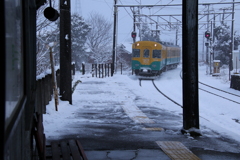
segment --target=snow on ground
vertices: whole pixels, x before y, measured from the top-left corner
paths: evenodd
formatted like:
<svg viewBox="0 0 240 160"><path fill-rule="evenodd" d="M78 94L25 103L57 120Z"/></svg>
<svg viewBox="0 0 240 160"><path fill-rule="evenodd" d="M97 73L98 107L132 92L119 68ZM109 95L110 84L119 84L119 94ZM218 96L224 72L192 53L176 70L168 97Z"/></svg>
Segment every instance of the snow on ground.
<svg viewBox="0 0 240 160"><path fill-rule="evenodd" d="M44 116L44 129L47 139L60 136L66 132L65 126L73 122L89 123L89 121L94 122L101 122L101 119L94 119L88 120L83 117L78 117L76 113L88 106L92 106L100 102L101 102L95 110L107 110L105 103L119 103L120 105L113 110L116 112L121 109L121 104L136 105L139 103L161 108L177 115L182 115L182 108L161 95L153 86L152 81L142 81L140 86L137 78L129 73L123 74L117 73L112 77L100 78L92 77L90 74L82 75L78 71L74 77L73 83L80 79L83 82L78 84L72 96L73 104L71 105L66 101L59 101L58 111L55 111L54 99L51 101L49 105L47 105L47 112ZM203 134L211 130L223 136L235 139L240 142L240 123L235 121L240 119L240 105L210 94L199 89L199 103L200 125L200 129ZM181 66L175 69L165 72L157 79L155 81L156 86L169 97L178 103L182 105L182 81L180 77L181 71ZM221 77L215 77L206 74L206 66L200 64L199 69L199 81L218 88L235 94L240 95L240 91L235 90L230 88L230 83L227 79L228 75L221 74ZM90 96L79 94L78 90L84 90L94 96L94 101L90 100ZM83 83L92 83L90 88L84 88ZM137 101L137 97L144 97L142 101ZM101 90L105 90L105 94L102 94ZM205 87L199 84L200 89ZM240 102L239 97L235 100ZM222 73L227 73L227 71L222 71ZM93 83L93 81L98 83ZM70 132L75 132L71 130Z"/></svg>

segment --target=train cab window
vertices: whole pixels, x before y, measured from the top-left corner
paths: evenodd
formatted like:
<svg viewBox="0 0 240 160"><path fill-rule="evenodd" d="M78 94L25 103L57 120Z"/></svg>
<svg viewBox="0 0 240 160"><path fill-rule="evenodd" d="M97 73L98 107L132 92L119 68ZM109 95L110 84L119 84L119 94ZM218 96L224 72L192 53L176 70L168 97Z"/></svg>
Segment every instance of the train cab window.
<svg viewBox="0 0 240 160"><path fill-rule="evenodd" d="M135 57L140 57L140 49L133 49L132 52L132 56Z"/></svg>
<svg viewBox="0 0 240 160"><path fill-rule="evenodd" d="M149 58L149 50L148 49L144 49L144 52L143 57L145 58Z"/></svg>
<svg viewBox="0 0 240 160"><path fill-rule="evenodd" d="M161 58L161 50L153 50L153 54L152 57L155 58Z"/></svg>

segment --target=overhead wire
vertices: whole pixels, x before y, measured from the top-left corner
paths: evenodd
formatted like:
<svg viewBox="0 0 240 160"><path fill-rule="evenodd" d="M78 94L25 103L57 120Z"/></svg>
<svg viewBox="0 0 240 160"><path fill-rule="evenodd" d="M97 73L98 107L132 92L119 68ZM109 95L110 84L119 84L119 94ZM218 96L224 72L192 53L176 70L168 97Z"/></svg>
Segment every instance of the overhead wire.
<svg viewBox="0 0 240 160"><path fill-rule="evenodd" d="M133 18L129 12L127 10L125 6L124 9L132 19L133 19ZM123 4L121 0L118 1L122 4Z"/></svg>
<svg viewBox="0 0 240 160"><path fill-rule="evenodd" d="M154 13L152 14L155 14L167 6L164 6L162 7ZM171 4L174 0L171 0L167 5Z"/></svg>

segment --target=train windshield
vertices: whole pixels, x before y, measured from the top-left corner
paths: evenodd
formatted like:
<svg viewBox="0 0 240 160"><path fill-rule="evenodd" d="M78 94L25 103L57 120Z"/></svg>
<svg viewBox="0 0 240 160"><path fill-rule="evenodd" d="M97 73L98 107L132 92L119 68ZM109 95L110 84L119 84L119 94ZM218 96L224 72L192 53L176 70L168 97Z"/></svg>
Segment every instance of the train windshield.
<svg viewBox="0 0 240 160"><path fill-rule="evenodd" d="M140 49L133 49L132 52L132 56L135 57L140 57Z"/></svg>
<svg viewBox="0 0 240 160"><path fill-rule="evenodd" d="M155 58L161 58L161 50L153 50L153 54L152 57Z"/></svg>
<svg viewBox="0 0 240 160"><path fill-rule="evenodd" d="M149 50L148 49L144 49L144 52L143 57L148 58L149 56Z"/></svg>

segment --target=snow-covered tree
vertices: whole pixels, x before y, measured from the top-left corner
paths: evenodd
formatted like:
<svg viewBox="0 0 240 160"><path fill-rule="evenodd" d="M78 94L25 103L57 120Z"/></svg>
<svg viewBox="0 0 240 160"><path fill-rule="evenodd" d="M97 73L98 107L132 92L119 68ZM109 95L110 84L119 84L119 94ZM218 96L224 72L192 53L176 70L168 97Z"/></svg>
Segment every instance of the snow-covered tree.
<svg viewBox="0 0 240 160"><path fill-rule="evenodd" d="M215 37L214 41L215 59L217 59L221 61L221 64L229 65L229 63L231 63L230 59L231 47L231 29L229 26L225 25L223 25L216 27L214 30L214 37ZM237 48L240 43L239 38L240 40L239 35L236 34L236 31L234 34L234 49L238 49Z"/></svg>
<svg viewBox="0 0 240 160"><path fill-rule="evenodd" d="M43 13L45 8L49 6L49 4L45 4L45 5L41 7L38 11L37 15L37 75L38 75L44 72L48 69L50 69L49 47L48 44L54 42L53 51L53 53L55 61L55 65L59 65L60 53L59 34L60 36L59 26L59 22L60 18L56 21L54 22L50 21L44 17ZM75 14L71 16L71 30L72 34L71 38L72 46L72 59L75 63L77 68L82 61L85 61L84 56L84 50L85 50L84 46L86 41L86 37L90 29L89 26L84 20L81 16ZM52 0L52 4L54 8L59 8L55 4Z"/></svg>
<svg viewBox="0 0 240 160"><path fill-rule="evenodd" d="M90 30L90 28L88 24L86 23L82 17L76 14L72 15L71 23L72 45L72 61L75 61L76 67L79 68L82 62L83 62L87 61L85 53L86 48L85 45L87 39L87 35Z"/></svg>
<svg viewBox="0 0 240 160"><path fill-rule="evenodd" d="M130 69L131 65L131 60L132 56L131 52L127 51L125 46L122 44L120 45L118 45L117 48L117 55L116 55L117 57L116 58L118 66L120 64L122 64L123 69L125 70Z"/></svg>
<svg viewBox="0 0 240 160"><path fill-rule="evenodd" d="M88 33L87 38L87 46L90 50L90 53L89 58L95 63L99 63L97 64L104 63L108 63L112 58L112 51L111 53L112 47L112 23L107 20L101 15L94 12L92 12L87 20L87 23L91 25L91 31Z"/></svg>
<svg viewBox="0 0 240 160"><path fill-rule="evenodd" d="M153 33L149 27L147 23L144 23L141 29L141 37L143 41L160 41L159 35L158 37L155 33L154 35Z"/></svg>
<svg viewBox="0 0 240 160"><path fill-rule="evenodd" d="M44 17L44 12L45 8L49 7L49 5L47 2L46 4L40 7L37 11L37 15L36 32L37 38L36 42L37 48L36 59L37 67L36 65L37 71L37 73L35 74L39 75L44 72L48 69L50 69L50 62L49 47L48 44L55 41L54 50L55 59L59 59L55 56L59 55L57 50L56 47L57 46L58 46L59 39L58 41L59 30L58 27L59 18L58 20L54 22L50 21ZM58 8L57 5L54 0L52 1L52 5L54 8Z"/></svg>

